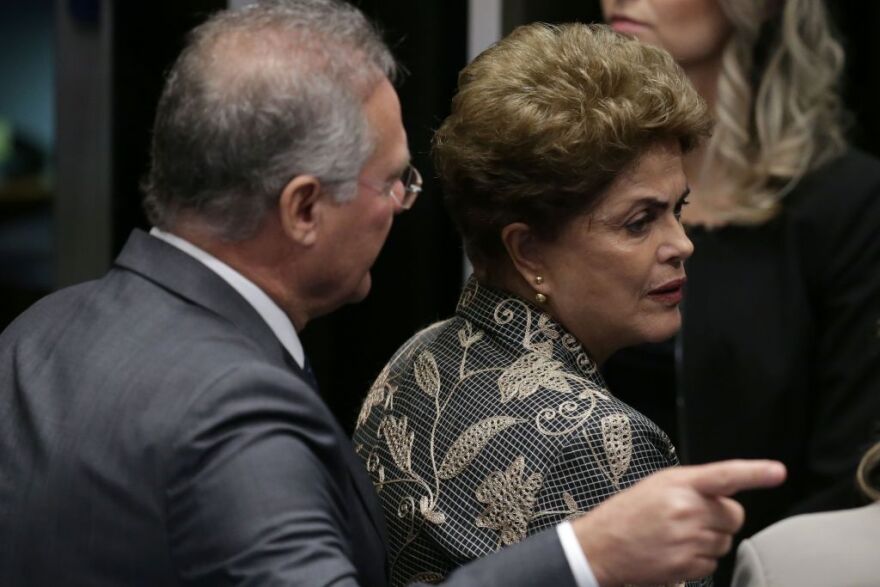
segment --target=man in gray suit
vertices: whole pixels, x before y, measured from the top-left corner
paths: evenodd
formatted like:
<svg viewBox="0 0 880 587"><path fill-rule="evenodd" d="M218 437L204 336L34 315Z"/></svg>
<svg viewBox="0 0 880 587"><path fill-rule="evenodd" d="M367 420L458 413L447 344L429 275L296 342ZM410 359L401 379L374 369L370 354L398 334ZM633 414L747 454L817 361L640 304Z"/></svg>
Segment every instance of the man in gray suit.
<svg viewBox="0 0 880 587"><path fill-rule="evenodd" d="M335 0L290 0L217 15L196 30L169 75L157 112L145 204L154 227L150 235L136 230L105 277L58 292L37 303L0 336L0 585L385 585L386 567L382 518L373 490L345 435L318 396L297 334L311 319L363 298L370 289L370 270L396 214L413 202L421 181L411 166L392 76L395 65L386 47L358 10ZM734 462L660 472L579 519L461 569L448 579L451 585L610 585L666 581L709 573L742 521L742 509L727 496L740 489L779 483L785 473L777 463Z"/></svg>

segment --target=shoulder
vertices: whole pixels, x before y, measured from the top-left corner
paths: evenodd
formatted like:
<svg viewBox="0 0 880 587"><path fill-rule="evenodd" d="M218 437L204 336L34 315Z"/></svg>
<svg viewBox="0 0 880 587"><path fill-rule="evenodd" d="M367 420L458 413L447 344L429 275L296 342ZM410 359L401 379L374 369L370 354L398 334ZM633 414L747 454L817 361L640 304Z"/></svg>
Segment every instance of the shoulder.
<svg viewBox="0 0 880 587"><path fill-rule="evenodd" d="M855 148L849 148L845 153L805 176L785 200L786 208L792 210L799 215L816 216L826 221L838 218L857 217L869 210L876 215L880 214L880 159Z"/></svg>
<svg viewBox="0 0 880 587"><path fill-rule="evenodd" d="M783 213L788 231L812 284L834 284L833 289L838 289L849 284L859 288L880 269L880 240L877 236L880 225L880 161L872 156L852 148L847 153L804 178L786 200Z"/></svg>
<svg viewBox="0 0 880 587"><path fill-rule="evenodd" d="M115 388L117 393L138 394L142 399L187 396L226 367L241 360L258 360L258 349L219 316L186 301L128 272L112 271L100 279L66 288L43 298L13 322L3 334L3 353L15 357L16 366L28 373L51 370L65 372L75 367L83 380Z"/></svg>
<svg viewBox="0 0 880 587"><path fill-rule="evenodd" d="M880 184L880 159L868 153L851 146L842 154L806 175L798 188L807 190L829 185L845 186L853 188L868 187Z"/></svg>
<svg viewBox="0 0 880 587"><path fill-rule="evenodd" d="M801 515L786 519L771 526L742 543L737 554L737 568L733 584L740 587L761 585L800 586L839 584L861 584L858 578L876 577L880 570L880 564L874 551L880 538L880 503L859 508Z"/></svg>
<svg viewBox="0 0 880 587"><path fill-rule="evenodd" d="M433 324L419 331L397 349L375 381L371 393L387 383L389 378L397 387L398 383L402 395L428 384L433 389L448 384L450 379L458 376L458 363L462 356L464 342L467 336L472 336L474 332L465 319L456 316ZM372 401L368 396L366 403Z"/></svg>
<svg viewBox="0 0 880 587"><path fill-rule="evenodd" d="M182 407L179 436L185 439L195 437L197 430L224 430L228 433L238 428L263 428L283 433L289 432L307 439L317 436L334 436L338 433L331 413L318 394L305 382L288 370L255 358L238 357L234 360L230 354L230 361L221 369L218 364L208 378L205 372L194 380L188 404Z"/></svg>
<svg viewBox="0 0 880 587"><path fill-rule="evenodd" d="M799 515L788 518L776 523L753 536L751 540L755 547L759 549L774 550L777 544L791 550L792 543L806 547L813 541L827 544L830 533L838 532L842 533L853 531L862 526L875 528L880 539L880 502L857 508Z"/></svg>
<svg viewBox="0 0 880 587"><path fill-rule="evenodd" d="M205 370L191 380L192 388L184 390L186 401L180 401L169 432L170 447L173 453L167 479L186 479L187 472L210 463L219 467L225 459L268 450L279 454L285 450L308 456L329 471L335 471L343 465L347 439L329 409L317 393L305 382L288 370L258 359L239 357L221 368L218 364L209 378ZM275 466L282 466L288 459L279 456Z"/></svg>
<svg viewBox="0 0 880 587"><path fill-rule="evenodd" d="M453 332L464 325L464 321L456 316L448 319L436 322L418 331L399 348L394 354L389 362L391 364L395 363L403 359L410 358L408 353L416 349L430 347L441 342L451 332Z"/></svg>
<svg viewBox="0 0 880 587"><path fill-rule="evenodd" d="M160 342L156 336L150 338L150 353L143 358L152 366L139 367L142 377L132 385L142 391L153 388L144 416L155 422L163 413L167 424L156 426L167 430L169 443L178 450L202 452L204 447L223 445L235 438L253 438L255 442L283 436L300 439L308 445L317 444L335 451L340 435L331 412L317 393L292 370L267 358L257 344L228 326L220 318L198 315L179 321L180 333ZM160 324L159 328L175 328L170 324Z"/></svg>
<svg viewBox="0 0 880 587"><path fill-rule="evenodd" d="M97 401L106 402L106 409L116 415L123 409L138 409L132 416L165 429L182 419L191 406L238 393L250 393L255 398L263 394L287 393L289 398L300 388L309 389L292 372L275 363L253 339L222 316L187 300L129 271L112 270L101 279L62 290L40 301L16 321L4 335L4 350L15 355L16 368L23 369L36 380L39 370L66 373L75 368L84 383L78 394L91 385L115 391L97 396Z"/></svg>
<svg viewBox="0 0 880 587"><path fill-rule="evenodd" d="M25 335L33 332L34 328L44 324L49 325L54 324L61 325L64 319L69 318L70 310L92 294L96 290L100 287L101 280L94 280L67 287L54 292L40 299L32 305L15 319L2 333L8 337L15 335Z"/></svg>

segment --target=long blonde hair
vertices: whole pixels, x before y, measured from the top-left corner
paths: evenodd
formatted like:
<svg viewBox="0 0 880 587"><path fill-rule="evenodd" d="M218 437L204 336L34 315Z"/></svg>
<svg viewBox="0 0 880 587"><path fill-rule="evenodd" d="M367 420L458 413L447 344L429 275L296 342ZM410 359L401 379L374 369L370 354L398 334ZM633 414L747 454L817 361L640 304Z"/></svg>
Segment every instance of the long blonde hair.
<svg viewBox="0 0 880 587"><path fill-rule="evenodd" d="M832 34L826 11L821 0L719 0L734 29L723 55L716 102L716 127L707 147L701 177L703 203L722 223L759 224L777 215L785 196L805 174L842 153L846 146L842 122L842 108L838 88L844 60L843 48Z"/></svg>

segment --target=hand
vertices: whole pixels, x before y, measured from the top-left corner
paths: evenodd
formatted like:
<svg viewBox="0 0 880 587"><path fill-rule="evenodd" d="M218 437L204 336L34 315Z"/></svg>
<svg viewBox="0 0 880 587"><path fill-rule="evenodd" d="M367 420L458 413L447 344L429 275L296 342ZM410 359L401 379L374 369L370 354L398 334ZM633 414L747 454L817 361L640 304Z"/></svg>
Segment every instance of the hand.
<svg viewBox="0 0 880 587"><path fill-rule="evenodd" d="M600 585L606 587L628 584L659 584L704 577L715 571L717 559L730 549L733 534L740 528L744 520L744 512L741 505L729 497L741 490L777 486L785 479L786 471L782 464L774 461L746 460L732 460L702 465L672 468L653 474L626 490L610 498L590 512L573 522L574 531Z"/></svg>

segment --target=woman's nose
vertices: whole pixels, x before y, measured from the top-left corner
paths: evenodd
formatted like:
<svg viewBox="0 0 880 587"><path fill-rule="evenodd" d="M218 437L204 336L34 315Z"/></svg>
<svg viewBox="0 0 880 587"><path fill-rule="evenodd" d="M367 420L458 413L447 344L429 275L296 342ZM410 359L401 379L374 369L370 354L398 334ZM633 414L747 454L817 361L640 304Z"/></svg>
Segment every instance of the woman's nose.
<svg viewBox="0 0 880 587"><path fill-rule="evenodd" d="M668 237L658 250L659 261L663 263L682 263L692 255L694 251L694 246L692 242L688 237L681 223L676 219L673 226L670 226L670 232Z"/></svg>

